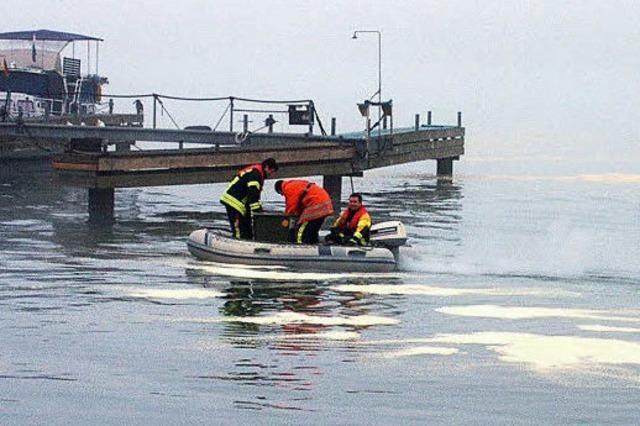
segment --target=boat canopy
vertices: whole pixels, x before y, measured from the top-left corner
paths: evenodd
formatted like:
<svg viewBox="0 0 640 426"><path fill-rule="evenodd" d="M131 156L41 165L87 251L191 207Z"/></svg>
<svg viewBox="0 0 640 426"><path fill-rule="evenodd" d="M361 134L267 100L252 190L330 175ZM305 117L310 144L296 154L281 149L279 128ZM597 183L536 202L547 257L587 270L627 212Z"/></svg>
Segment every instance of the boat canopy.
<svg viewBox="0 0 640 426"><path fill-rule="evenodd" d="M8 32L0 33L0 61L5 60L10 68L17 69L32 68L47 70L63 71L59 55L66 46L77 41L95 42L97 44L103 40L95 37L72 33L47 30L33 30L29 31Z"/></svg>
<svg viewBox="0 0 640 426"><path fill-rule="evenodd" d="M94 41L102 41L104 40L96 37L72 33L55 31L41 29L39 30L8 32L0 33L0 40L26 40L30 41L34 40L55 41L59 41L66 42L87 40Z"/></svg>

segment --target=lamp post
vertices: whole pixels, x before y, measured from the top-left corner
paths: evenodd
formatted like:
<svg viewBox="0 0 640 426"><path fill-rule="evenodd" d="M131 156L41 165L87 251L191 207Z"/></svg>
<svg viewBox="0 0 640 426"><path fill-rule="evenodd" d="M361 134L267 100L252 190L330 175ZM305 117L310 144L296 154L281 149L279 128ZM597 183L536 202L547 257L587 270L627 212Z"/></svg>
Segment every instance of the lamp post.
<svg viewBox="0 0 640 426"><path fill-rule="evenodd" d="M377 30L357 30L353 32L352 39L358 39L357 35L361 33L368 33L377 34L378 44L378 88L377 93L378 97L378 101L381 105L381 79L382 73L381 50L381 31ZM380 118L380 106L379 108L379 120Z"/></svg>
<svg viewBox="0 0 640 426"><path fill-rule="evenodd" d="M381 133L380 129L381 125L380 121L382 120L382 33L378 30L357 30L353 32L352 39L357 39L359 34L378 34L378 125L378 138L380 138Z"/></svg>

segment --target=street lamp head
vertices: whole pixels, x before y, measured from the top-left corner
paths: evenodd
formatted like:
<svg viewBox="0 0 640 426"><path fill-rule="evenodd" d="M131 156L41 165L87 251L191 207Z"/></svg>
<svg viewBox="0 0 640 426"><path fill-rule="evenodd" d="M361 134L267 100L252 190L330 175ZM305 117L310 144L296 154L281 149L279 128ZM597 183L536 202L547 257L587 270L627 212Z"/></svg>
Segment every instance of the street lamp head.
<svg viewBox="0 0 640 426"><path fill-rule="evenodd" d="M357 39L357 35L355 31L352 36L352 39Z"/></svg>

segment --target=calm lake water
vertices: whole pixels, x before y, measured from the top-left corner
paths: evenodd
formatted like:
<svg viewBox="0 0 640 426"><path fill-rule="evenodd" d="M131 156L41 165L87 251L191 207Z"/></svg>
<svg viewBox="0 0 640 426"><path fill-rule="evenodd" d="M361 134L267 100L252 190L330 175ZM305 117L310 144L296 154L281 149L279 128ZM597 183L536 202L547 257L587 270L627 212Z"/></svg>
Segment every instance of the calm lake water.
<svg viewBox="0 0 640 426"><path fill-rule="evenodd" d="M353 181L356 189L362 191L375 220L400 219L407 225L411 246L404 249L401 272L386 274L335 274L292 271L281 268L234 267L198 261L188 254L185 243L188 234L202 225L226 224L224 212L217 200L225 185L116 190L116 224L110 229L87 225L86 191L58 186L47 168L29 162L0 163L0 424L244 424L248 422L300 424L639 424L640 413L640 175L549 171L537 174L508 171L498 163L456 162L453 182L438 182L431 173L436 165L431 162L375 171ZM283 208L281 200L269 185L263 196L268 207ZM345 179L343 193L351 191Z"/></svg>

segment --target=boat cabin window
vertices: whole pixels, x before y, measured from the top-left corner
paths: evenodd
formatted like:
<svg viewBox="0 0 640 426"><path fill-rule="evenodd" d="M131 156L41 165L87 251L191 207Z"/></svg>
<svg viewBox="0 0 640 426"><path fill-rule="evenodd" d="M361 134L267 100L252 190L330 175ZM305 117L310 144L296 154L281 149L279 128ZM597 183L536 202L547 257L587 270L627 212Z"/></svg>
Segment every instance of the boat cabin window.
<svg viewBox="0 0 640 426"><path fill-rule="evenodd" d="M35 111L34 105L32 100L18 100L17 103L18 110L22 110L23 114L28 115L33 114Z"/></svg>

